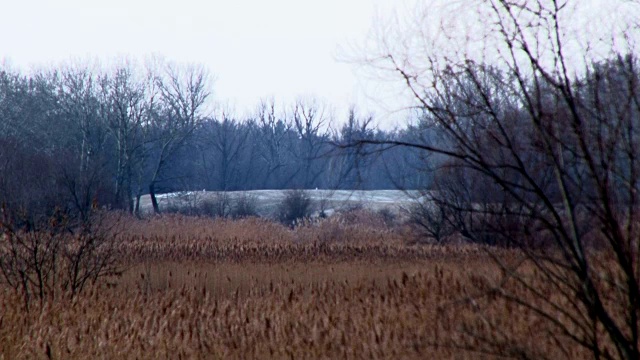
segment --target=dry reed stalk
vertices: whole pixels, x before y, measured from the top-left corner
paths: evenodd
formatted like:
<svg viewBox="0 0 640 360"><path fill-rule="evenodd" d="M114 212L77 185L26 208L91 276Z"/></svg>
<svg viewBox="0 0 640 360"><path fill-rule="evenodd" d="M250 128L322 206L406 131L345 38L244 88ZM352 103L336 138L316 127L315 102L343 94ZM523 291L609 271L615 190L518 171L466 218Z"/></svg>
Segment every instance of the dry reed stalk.
<svg viewBox="0 0 640 360"><path fill-rule="evenodd" d="M94 286L73 299L62 299L37 305L28 313L20 310L20 298L8 291L0 291L0 359L52 358L56 359L101 358L172 358L348 358L453 358L462 359L493 358L480 352L500 351L517 357L524 350L541 358L583 358L586 354L568 342L559 346L556 330L533 313L495 296L475 296L500 280L500 272L483 248L473 245L431 246L408 245L399 233L388 229L359 226L334 220L319 224L308 224L293 230L258 219L231 221L172 216L141 221L130 219L121 240L120 259L128 271L110 286ZM508 282L504 287L518 296L527 297L527 289ZM494 250L503 259L517 262L518 251ZM555 296L543 283L540 290ZM525 265L522 270L536 275Z"/></svg>

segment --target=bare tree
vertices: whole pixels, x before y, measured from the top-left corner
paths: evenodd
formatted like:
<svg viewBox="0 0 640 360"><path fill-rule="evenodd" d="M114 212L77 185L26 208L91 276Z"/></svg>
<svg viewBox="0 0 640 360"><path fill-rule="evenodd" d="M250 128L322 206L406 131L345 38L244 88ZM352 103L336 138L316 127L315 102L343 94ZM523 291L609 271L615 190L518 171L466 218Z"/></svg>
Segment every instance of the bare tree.
<svg viewBox="0 0 640 360"><path fill-rule="evenodd" d="M151 118L151 112L155 105L157 95L152 76L145 76L130 62L116 67L113 71L103 75L100 80L102 103L105 108L107 126L115 144L115 174L114 195L116 203L120 206L127 208L130 213L137 212L140 197L142 190L141 179L147 154L149 138L148 130ZM136 192L134 188L134 183L138 184ZM134 195L138 200L134 206Z"/></svg>
<svg viewBox="0 0 640 360"><path fill-rule="evenodd" d="M154 134L155 148L155 160L152 167L152 173L149 183L149 192L155 213L159 213L160 211L156 197L156 185L162 181L167 174L163 173L171 159L190 137L203 116L202 114L205 103L210 94L208 75L203 68L193 66L182 68L170 64L164 66L161 73L156 75L155 82L158 88L160 97L158 106L152 110L152 123Z"/></svg>
<svg viewBox="0 0 640 360"><path fill-rule="evenodd" d="M299 148L292 149L300 162L300 166L298 170L301 180L301 186L304 188L310 188L325 170L325 166L315 166L318 160L325 159L323 151L323 146L327 144L328 140L323 132L323 127L328 127L331 120L325 107L314 100L309 101L297 100L291 113L293 127L297 134L299 141Z"/></svg>
<svg viewBox="0 0 640 360"><path fill-rule="evenodd" d="M214 169L217 167L217 180L216 189L223 191L227 191L233 189L241 185L242 180L240 175L242 155L248 144L250 132L250 128L231 117L226 113L222 113L222 120L210 120L206 122L206 138L204 141L212 151L215 158Z"/></svg>
<svg viewBox="0 0 640 360"><path fill-rule="evenodd" d="M494 257L504 274L498 283L487 283L482 287L495 298L504 299L548 326L562 351L568 342L587 350L597 359L636 359L640 357L640 236L639 219L640 162L637 155L640 138L640 64L633 46L639 33L632 31L640 9L637 2L618 1L598 4L613 10L614 23L585 26L575 19L597 20L587 11L598 11L581 2L548 0L528 1L482 0L424 8L406 33L386 32L365 60L374 71L395 73L427 116L424 121L442 133L446 142L370 141L366 143L406 146L447 156L474 181L484 181L485 202L477 200L478 191L462 201L460 196L440 197L440 205L457 210L491 231L490 237L500 237L520 250L527 260L516 263ZM542 356L535 349L513 341L495 321L482 316L482 326L465 332L472 340L457 345L486 353L525 358ZM482 332L483 327L500 334L499 338ZM553 297L542 288L552 287ZM536 277L526 270L534 266ZM529 246L541 242L547 246Z"/></svg>
<svg viewBox="0 0 640 360"><path fill-rule="evenodd" d="M55 95L54 84L42 75L31 79L3 67L0 71L0 174L0 201L9 207L36 213L41 213L54 202L54 198L58 197L62 192L53 175L56 168L51 158L57 150L58 139L52 139L50 135L61 135L57 128L51 129L51 123L58 122L60 113Z"/></svg>
<svg viewBox="0 0 640 360"><path fill-rule="evenodd" d="M260 151L259 154L261 160L266 168L262 184L263 188L269 186L270 182L282 169L286 167L288 162L286 154L286 150L289 143L289 137L292 125L286 116L279 116L276 112L276 106L273 100L261 102L256 115L259 135L257 140Z"/></svg>
<svg viewBox="0 0 640 360"><path fill-rule="evenodd" d="M81 215L87 216L96 197L99 189L103 186L107 159L107 138L106 113L100 101L98 76L88 64L71 64L59 71L52 72L48 75L49 81L55 84L58 95L58 99L61 115L60 127L65 128L66 134L57 136L60 142L58 152L54 158L59 168L58 179L67 190L69 201Z"/></svg>
<svg viewBox="0 0 640 360"><path fill-rule="evenodd" d="M335 182L330 186L333 188L339 188L354 189L362 183L362 175L361 171L369 167L368 164L372 159L371 154L375 151L372 146L350 147L341 145L357 143L361 140L374 138L374 132L371 126L373 119L372 115L361 119L354 106L349 109L347 121L342 127L339 132L333 136L333 144L337 151L332 151L328 164L328 170Z"/></svg>

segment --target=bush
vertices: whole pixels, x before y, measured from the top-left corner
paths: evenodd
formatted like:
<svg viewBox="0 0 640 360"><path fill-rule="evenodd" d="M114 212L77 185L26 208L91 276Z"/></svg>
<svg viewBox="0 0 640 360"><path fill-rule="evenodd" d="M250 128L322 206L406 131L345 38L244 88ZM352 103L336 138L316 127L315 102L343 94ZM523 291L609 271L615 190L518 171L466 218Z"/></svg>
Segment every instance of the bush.
<svg viewBox="0 0 640 360"><path fill-rule="evenodd" d="M421 199L407 209L409 217L409 223L420 233L422 237L437 243L441 243L455 231L451 223L451 212L449 208L430 199Z"/></svg>
<svg viewBox="0 0 640 360"><path fill-rule="evenodd" d="M387 227L392 227L396 225L397 225L397 214L393 211L390 209L385 207L380 209L375 213L382 218L382 220Z"/></svg>
<svg viewBox="0 0 640 360"><path fill-rule="evenodd" d="M189 216L192 216L196 214L197 209L192 207L186 206L181 205L176 203L171 203L167 205L162 209L163 214L164 213L169 214L177 214Z"/></svg>
<svg viewBox="0 0 640 360"><path fill-rule="evenodd" d="M293 226L299 221L310 217L312 210L312 201L306 191L302 190L291 190L286 193L284 198L278 208L278 218L284 225Z"/></svg>
<svg viewBox="0 0 640 360"><path fill-rule="evenodd" d="M82 291L87 283L95 283L104 278L120 274L116 253L117 234L120 230L119 217L116 213L93 211L83 218L74 219L60 211L56 211L49 218L38 220L27 219L21 222L13 222L16 217L26 218L19 214L12 214L4 207L0 213L0 269L1 279L23 298L25 307L28 312L32 300L36 299L40 301L54 297L61 292L73 297Z"/></svg>
<svg viewBox="0 0 640 360"><path fill-rule="evenodd" d="M235 200L231 210L230 216L235 219L239 218L243 218L255 216L258 216L257 209L257 200L256 196L244 193Z"/></svg>
<svg viewBox="0 0 640 360"><path fill-rule="evenodd" d="M229 194L225 192L217 192L212 199L207 199L202 201L199 205L199 214L216 218L217 217L228 217L231 212L231 200Z"/></svg>

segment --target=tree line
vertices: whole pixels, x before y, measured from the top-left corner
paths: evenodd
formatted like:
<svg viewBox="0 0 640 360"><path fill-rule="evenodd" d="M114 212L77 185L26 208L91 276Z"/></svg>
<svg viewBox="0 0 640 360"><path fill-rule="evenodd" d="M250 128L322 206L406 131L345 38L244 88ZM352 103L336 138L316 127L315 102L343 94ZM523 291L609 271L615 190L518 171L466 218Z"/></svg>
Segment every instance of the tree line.
<svg viewBox="0 0 640 360"><path fill-rule="evenodd" d="M181 65L157 60L144 66L128 61L109 67L74 64L27 74L5 67L0 69L0 177L0 201L8 207L38 213L58 207L82 214L97 206L139 212L140 196L150 193L155 210L159 212L155 193L190 190L225 191L263 189L393 189L399 184L409 187L424 186L423 157L413 150L399 148L381 152L382 147L370 145L351 147L339 146L362 139L383 140L416 138L416 127L387 131L374 128L372 116L363 116L353 107L342 120L333 116L329 106L315 99L303 99L280 107L274 100L263 100L250 115L241 117L231 112L212 108L213 81L205 68L194 65Z"/></svg>

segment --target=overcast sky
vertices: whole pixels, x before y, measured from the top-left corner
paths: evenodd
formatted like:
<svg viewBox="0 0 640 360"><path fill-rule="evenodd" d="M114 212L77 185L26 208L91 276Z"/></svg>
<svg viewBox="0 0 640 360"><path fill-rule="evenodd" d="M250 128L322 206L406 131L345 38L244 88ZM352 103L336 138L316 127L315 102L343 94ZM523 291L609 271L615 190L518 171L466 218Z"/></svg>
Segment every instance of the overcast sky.
<svg viewBox="0 0 640 360"><path fill-rule="evenodd" d="M3 18L0 22L0 56L16 67L27 69L33 66L48 66L72 59L112 59L123 56L142 58L155 54L174 61L203 64L217 79L214 86L215 98L219 103L227 103L239 111L251 110L262 98L272 97L281 103L289 103L299 96L315 96L336 107L340 113L350 104L356 104L364 111L375 111L381 115L390 107L381 108L368 97L379 97L371 82L355 76L353 65L335 60L341 53L340 49L363 42L375 18L390 12L401 0L214 0L210 1L198 0L95 0L21 0L5 2L2 7Z"/></svg>

